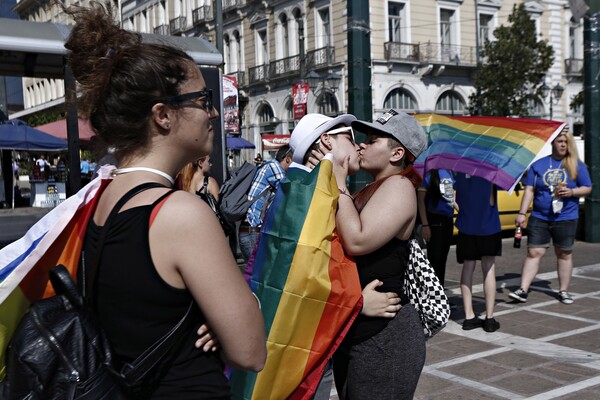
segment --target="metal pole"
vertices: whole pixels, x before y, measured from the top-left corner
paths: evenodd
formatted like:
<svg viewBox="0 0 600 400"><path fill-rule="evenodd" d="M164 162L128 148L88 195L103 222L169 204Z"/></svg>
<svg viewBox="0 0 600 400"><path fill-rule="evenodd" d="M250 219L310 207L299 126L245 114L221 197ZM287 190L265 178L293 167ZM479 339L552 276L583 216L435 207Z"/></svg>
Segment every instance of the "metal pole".
<svg viewBox="0 0 600 400"><path fill-rule="evenodd" d="M590 8L584 18L584 104L585 126L585 160L593 183L591 195L585 200L585 240L589 242L600 242L600 80L599 76L600 72L600 0L590 0L588 4Z"/></svg>
<svg viewBox="0 0 600 400"><path fill-rule="evenodd" d="M80 156L79 151L79 143L78 120L76 102L76 83L71 69L68 64L65 67L65 77L64 81L65 89L65 102L67 110L66 123L67 127L68 149L69 181L67 192L67 197L79 191L81 187Z"/></svg>
<svg viewBox="0 0 600 400"><path fill-rule="evenodd" d="M366 0L348 0L348 57L349 61L348 66L348 112L354 115L361 120L371 121L373 117L371 80L372 76L371 65L369 7L370 2ZM350 178L350 185L351 191L356 191L371 181L370 176L363 171L359 171L356 175ZM360 141L364 140L364 135L359 134L356 138Z"/></svg>

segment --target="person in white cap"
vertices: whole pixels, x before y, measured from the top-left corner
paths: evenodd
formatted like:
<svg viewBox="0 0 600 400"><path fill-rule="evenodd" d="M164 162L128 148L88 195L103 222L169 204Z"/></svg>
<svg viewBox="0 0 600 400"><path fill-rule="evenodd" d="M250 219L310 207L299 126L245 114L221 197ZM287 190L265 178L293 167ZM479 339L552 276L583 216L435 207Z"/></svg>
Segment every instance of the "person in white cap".
<svg viewBox="0 0 600 400"><path fill-rule="evenodd" d="M310 159L314 151L328 153L325 157L336 159L347 159L349 174L355 174L359 169L359 160L358 147L355 142L354 132L351 125L356 119L353 115L345 114L333 118L319 114L307 114L300 121L292 133L290 140L290 145L293 150L293 162L290 166L290 171L295 170L295 172L288 174L288 178L293 179L304 175L297 170L303 170L307 175L313 169L315 159ZM361 314L379 318L393 318L400 307L400 299L396 293L379 291L375 289L382 285L381 281L375 279L365 285L362 292L363 298L363 306ZM329 400L332 382L332 369L327 367L313 400ZM345 180L338 185L345 188Z"/></svg>
<svg viewBox="0 0 600 400"><path fill-rule="evenodd" d="M355 258L362 286L376 278L384 282L379 291L397 292L401 300L401 309L393 319L381 318L359 315L334 357L334 373L337 389L341 399L412 399L425 361L425 339L419 315L403 292L404 274L408 259L409 249L408 243L413 231L417 213L417 201L415 188L421 184L421 178L411 164L427 146L427 136L416 120L399 110L391 109L373 123L358 121L353 122L352 127L368 135L367 141L360 144L360 167L374 178L374 182L360 190L354 198L349 195L340 196L336 218L336 225L345 250ZM334 170L340 193L347 194L348 190L344 184L349 171L347 158L342 160L334 160Z"/></svg>

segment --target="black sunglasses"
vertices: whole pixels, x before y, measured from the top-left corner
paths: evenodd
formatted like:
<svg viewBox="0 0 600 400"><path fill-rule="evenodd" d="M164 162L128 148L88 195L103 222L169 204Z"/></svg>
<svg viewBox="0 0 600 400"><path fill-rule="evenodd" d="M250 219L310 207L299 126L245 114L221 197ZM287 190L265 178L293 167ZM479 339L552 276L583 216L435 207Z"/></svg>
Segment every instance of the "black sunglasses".
<svg viewBox="0 0 600 400"><path fill-rule="evenodd" d="M204 98L204 106L200 106L208 112L212 111L213 107L213 103L212 98L213 91L210 89L206 89L200 91L187 93L161 99L155 102L155 104L161 102L167 104L173 104L171 105L180 104L189 101L194 101L199 99Z"/></svg>

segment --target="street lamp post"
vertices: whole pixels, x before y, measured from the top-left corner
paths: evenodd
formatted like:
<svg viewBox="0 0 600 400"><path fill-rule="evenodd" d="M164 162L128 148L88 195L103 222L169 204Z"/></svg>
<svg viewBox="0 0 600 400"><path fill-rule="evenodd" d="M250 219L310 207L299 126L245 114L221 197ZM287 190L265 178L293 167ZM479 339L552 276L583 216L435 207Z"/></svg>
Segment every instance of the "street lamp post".
<svg viewBox="0 0 600 400"><path fill-rule="evenodd" d="M342 78L338 72L332 72L324 74L320 74L313 70L311 70L303 77L308 83L310 89L316 98L319 88L321 92L326 88L334 92L337 90ZM320 102L319 106L323 107L325 102L325 97L321 96Z"/></svg>
<svg viewBox="0 0 600 400"><path fill-rule="evenodd" d="M547 98L549 94L549 102L550 120L554 119L553 118L553 104L555 100L560 100L565 89L558 83L551 89L547 86L545 82L544 82L540 89L543 97Z"/></svg>

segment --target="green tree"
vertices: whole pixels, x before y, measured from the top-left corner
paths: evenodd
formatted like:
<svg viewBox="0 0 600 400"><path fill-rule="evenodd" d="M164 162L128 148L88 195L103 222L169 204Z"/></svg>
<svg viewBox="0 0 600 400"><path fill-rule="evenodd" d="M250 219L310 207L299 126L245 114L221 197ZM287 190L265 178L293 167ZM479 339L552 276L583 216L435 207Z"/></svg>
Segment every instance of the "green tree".
<svg viewBox="0 0 600 400"><path fill-rule="evenodd" d="M500 26L494 31L494 35L497 40L492 42L486 40L481 53L483 61L479 66L475 80L475 92L469 98L469 111L474 115L517 116L528 116L533 94L540 95L539 87L552 63L554 50L545 40L538 41L535 23L529 16L523 3L513 6L512 12L508 18L510 26Z"/></svg>

